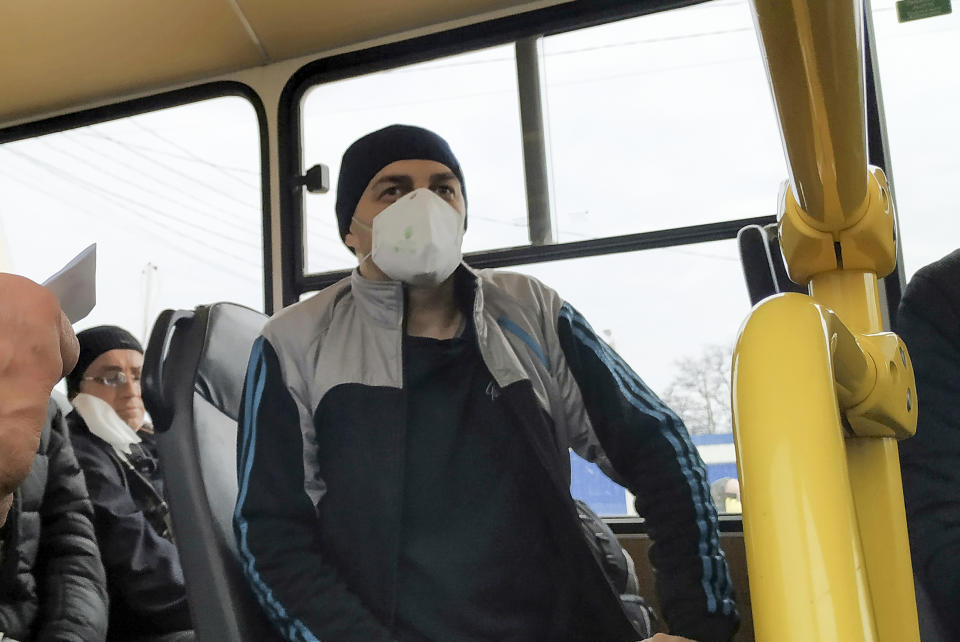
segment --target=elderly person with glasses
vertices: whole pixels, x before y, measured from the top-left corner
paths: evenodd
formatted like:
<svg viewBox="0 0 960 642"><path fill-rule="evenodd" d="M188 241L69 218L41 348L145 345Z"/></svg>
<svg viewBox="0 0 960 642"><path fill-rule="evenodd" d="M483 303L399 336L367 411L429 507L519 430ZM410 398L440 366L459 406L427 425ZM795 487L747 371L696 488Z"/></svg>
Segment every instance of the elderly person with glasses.
<svg viewBox="0 0 960 642"><path fill-rule="evenodd" d="M98 326L79 333L80 354L77 366L67 379L68 395L75 409L67 418L73 445L86 479L95 514L95 527L106 572L111 607L108 640L193 640L182 569L170 526L162 481L155 456L143 437L149 434L140 387L143 353L142 345L127 331L115 326Z"/></svg>

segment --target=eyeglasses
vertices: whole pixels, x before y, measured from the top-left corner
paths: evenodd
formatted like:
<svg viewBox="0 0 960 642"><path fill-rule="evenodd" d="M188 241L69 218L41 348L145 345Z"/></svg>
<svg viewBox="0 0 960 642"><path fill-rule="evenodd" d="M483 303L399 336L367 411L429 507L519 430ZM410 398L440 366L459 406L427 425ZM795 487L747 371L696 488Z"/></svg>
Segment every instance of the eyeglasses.
<svg viewBox="0 0 960 642"><path fill-rule="evenodd" d="M99 376L83 377L82 380L87 381L93 381L109 387L118 387L126 385L130 381L139 385L142 377L138 374L133 374L130 378L121 371L117 371L105 376Z"/></svg>

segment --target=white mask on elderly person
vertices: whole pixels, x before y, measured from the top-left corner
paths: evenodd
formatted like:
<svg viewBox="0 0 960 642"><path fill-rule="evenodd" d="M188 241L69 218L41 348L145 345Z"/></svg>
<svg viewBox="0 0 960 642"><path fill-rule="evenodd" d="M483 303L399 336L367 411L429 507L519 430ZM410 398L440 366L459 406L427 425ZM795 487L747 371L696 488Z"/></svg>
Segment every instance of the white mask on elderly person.
<svg viewBox="0 0 960 642"><path fill-rule="evenodd" d="M143 441L136 433L116 412L110 404L96 396L85 393L78 393L71 401L91 432L111 445L119 455L124 456L131 454L130 445Z"/></svg>
<svg viewBox="0 0 960 642"><path fill-rule="evenodd" d="M353 219L360 226L372 230L372 248L370 254L360 258L360 263L371 257L379 269L391 279L422 287L435 287L444 282L454 271L461 261L465 216L428 188L420 188L407 194L383 210L374 218L372 227Z"/></svg>

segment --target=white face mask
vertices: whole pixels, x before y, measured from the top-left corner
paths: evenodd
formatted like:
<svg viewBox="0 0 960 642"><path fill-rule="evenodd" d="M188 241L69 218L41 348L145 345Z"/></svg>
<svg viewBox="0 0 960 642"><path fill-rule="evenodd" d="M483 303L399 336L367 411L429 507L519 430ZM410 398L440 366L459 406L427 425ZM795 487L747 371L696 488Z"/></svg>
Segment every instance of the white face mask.
<svg viewBox="0 0 960 642"><path fill-rule="evenodd" d="M96 396L85 393L79 393L73 398L72 403L92 433L110 444L120 454L131 454L130 443L140 443L141 439L136 433L114 410L110 404Z"/></svg>
<svg viewBox="0 0 960 642"><path fill-rule="evenodd" d="M444 282L454 271L461 261L461 249L464 230L464 215L428 188L420 188L407 194L380 212L374 219L372 228L353 218L354 222L363 227L372 230L372 249L369 255L360 258L360 263L370 256L379 269L391 279L422 287L435 287Z"/></svg>

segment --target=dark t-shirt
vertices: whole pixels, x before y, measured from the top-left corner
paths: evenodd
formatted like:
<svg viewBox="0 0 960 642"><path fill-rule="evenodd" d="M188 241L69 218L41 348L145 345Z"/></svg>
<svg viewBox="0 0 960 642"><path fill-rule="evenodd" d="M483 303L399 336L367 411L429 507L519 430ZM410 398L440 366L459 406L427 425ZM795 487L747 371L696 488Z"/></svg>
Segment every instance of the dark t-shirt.
<svg viewBox="0 0 960 642"><path fill-rule="evenodd" d="M479 355L474 332L469 327L461 336L445 341L406 336L403 343L407 408L403 519L397 595L397 631L401 640L541 640L549 625L553 603L550 570L553 560L546 522L526 479L535 466L529 447L504 408L498 389Z"/></svg>

